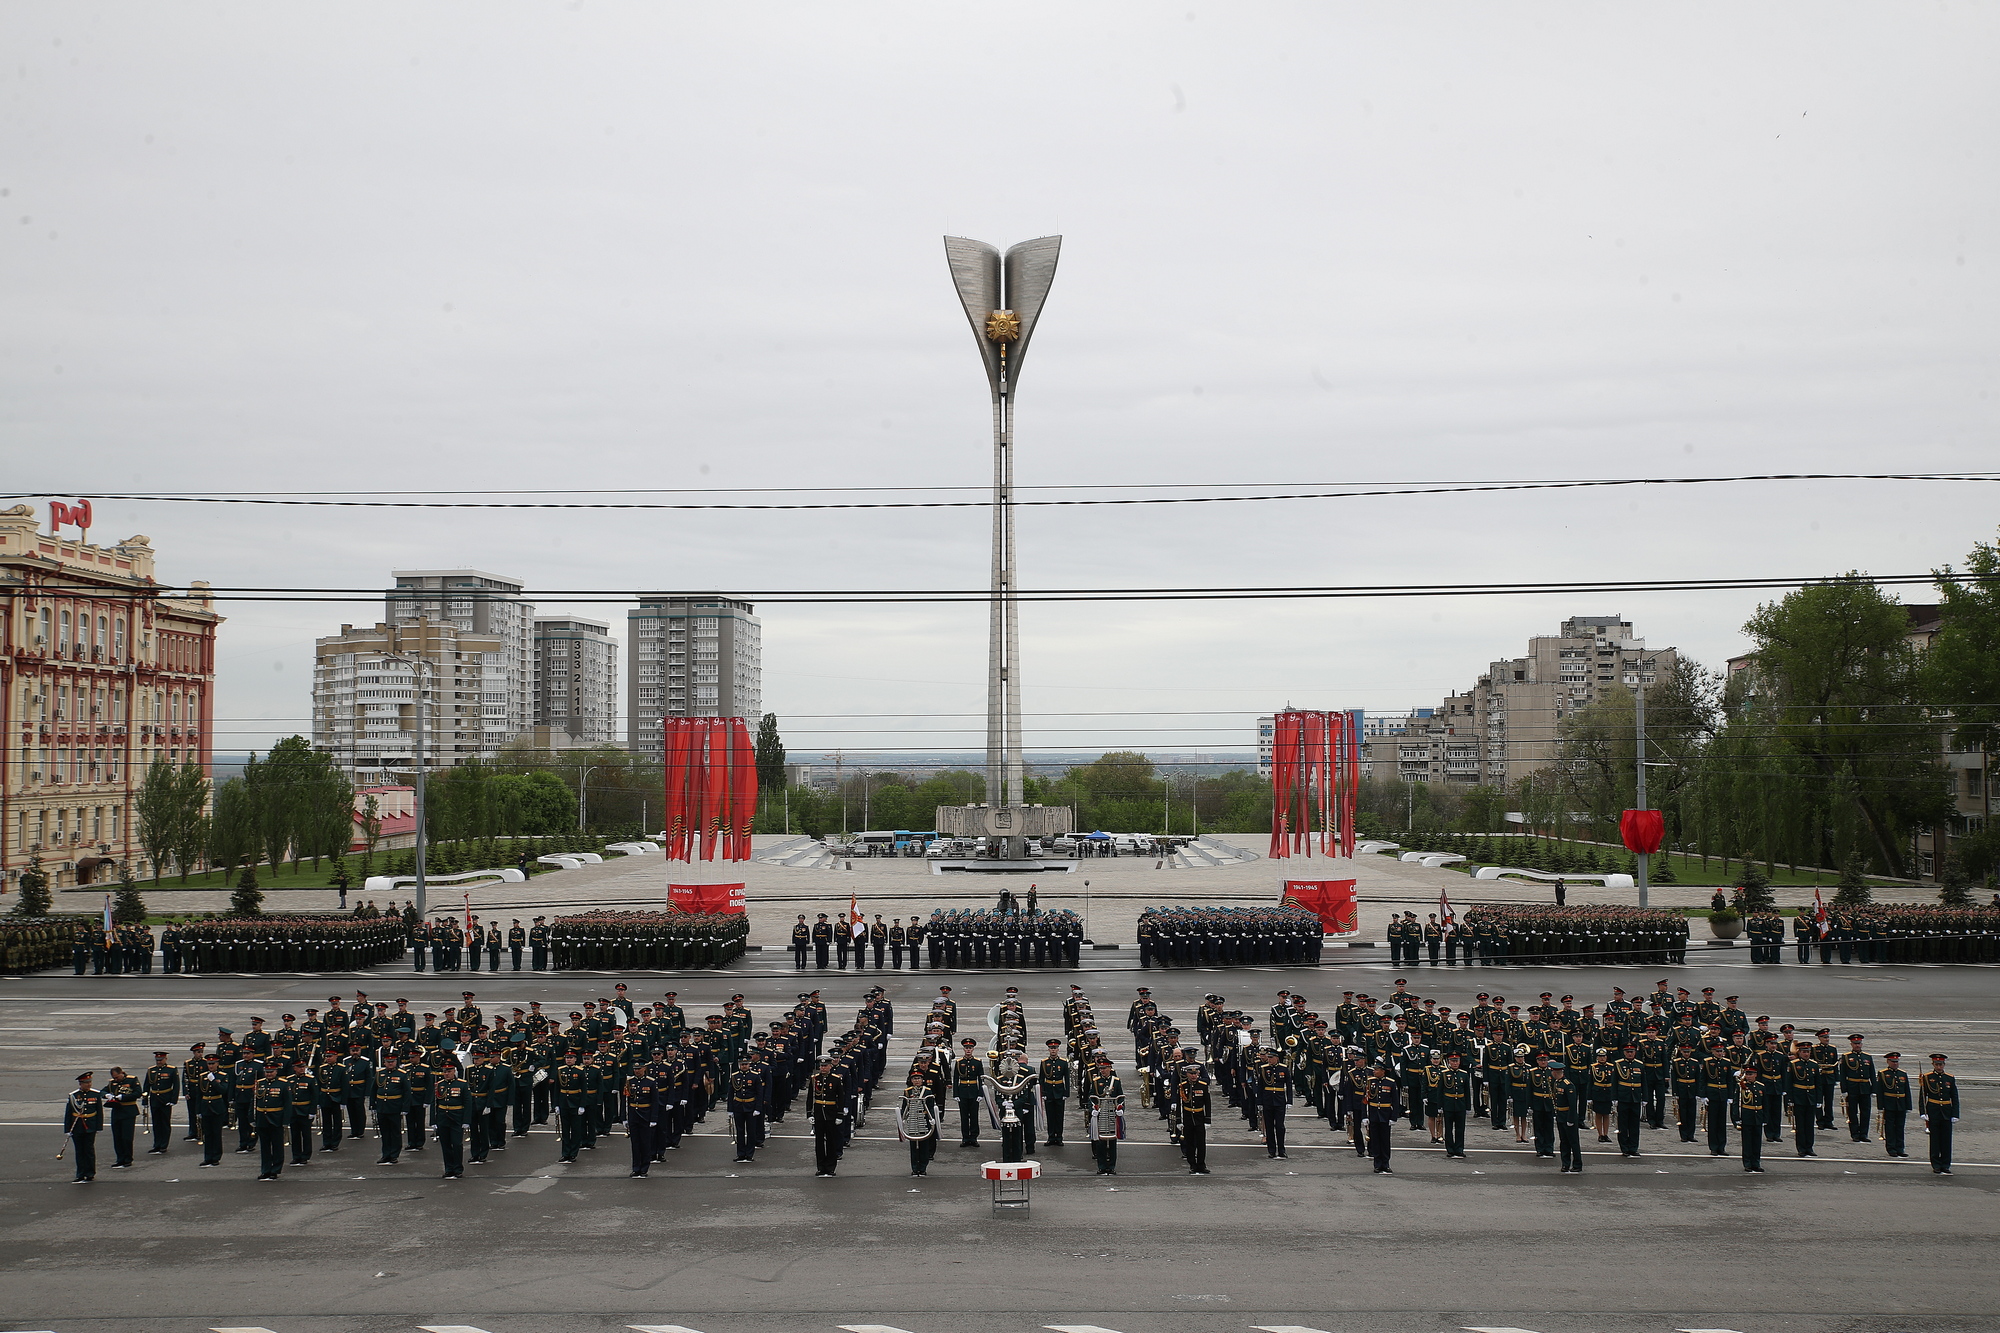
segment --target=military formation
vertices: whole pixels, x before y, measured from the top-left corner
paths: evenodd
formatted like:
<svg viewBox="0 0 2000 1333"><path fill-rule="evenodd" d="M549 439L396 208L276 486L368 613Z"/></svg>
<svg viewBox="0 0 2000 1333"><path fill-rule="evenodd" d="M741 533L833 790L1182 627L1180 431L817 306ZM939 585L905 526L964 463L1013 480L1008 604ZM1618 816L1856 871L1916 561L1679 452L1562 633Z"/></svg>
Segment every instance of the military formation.
<svg viewBox="0 0 2000 1333"><path fill-rule="evenodd" d="M1189 966L1284 964L1315 965L1320 962L1325 930L1317 913L1295 907L1263 906L1144 907L1135 928L1141 968Z"/></svg>
<svg viewBox="0 0 2000 1333"><path fill-rule="evenodd" d="M1461 917L1450 911L1429 914L1422 922L1409 910L1392 919L1385 932L1392 965L1413 966L1421 962L1458 966L1636 963L1650 965L1683 963L1688 939L1688 922L1675 912L1596 904L1568 909L1501 904L1468 909Z"/></svg>
<svg viewBox="0 0 2000 1333"><path fill-rule="evenodd" d="M1923 905L1885 904L1854 908L1833 906L1822 921L1816 912L1805 908L1789 921L1777 913L1752 913L1744 918L1744 931L1753 963L1784 963L1790 957L1799 963L1987 963L2000 961L2000 908L1950 908Z"/></svg>
<svg viewBox="0 0 2000 1333"><path fill-rule="evenodd" d="M1386 999L1346 992L1329 1020L1314 1013L1303 996L1280 992L1264 1023L1210 995L1195 1016L1196 1036L1229 1105L1238 1109L1275 1158L1284 1156L1284 1114L1293 1105L1309 1108L1388 1175L1396 1126L1424 1135L1450 1159L1467 1159L1466 1130L1470 1122L1506 1132L1540 1158L1558 1158L1562 1173L1581 1173L1586 1131L1630 1160L1642 1157L1641 1129L1674 1130L1682 1143L1705 1142L1712 1157L1730 1156L1732 1137L1746 1172L1762 1173L1764 1145L1779 1142L1787 1125L1798 1157L1816 1157L1816 1132L1835 1129L1840 1114L1852 1143L1880 1142L1888 1157L1906 1158L1910 1115L1926 1130L1933 1172L1951 1173L1952 1127L1960 1117L1959 1091L1942 1052L1928 1055L1929 1071L1911 1075L1893 1050L1878 1059L1864 1048L1866 1034L1850 1033L1841 1047L1825 1027L1809 1034L1747 1014L1733 995L1718 1003L1710 987L1697 999L1664 981L1635 1002L1617 987L1603 1009L1545 992L1526 1008L1485 992L1457 1014L1398 980ZM1154 1010L1143 987L1131 1015L1145 1089L1171 1098L1190 1079L1205 1086L1201 1052L1181 1046L1182 1032Z"/></svg>
<svg viewBox="0 0 2000 1333"><path fill-rule="evenodd" d="M825 1007L812 992L767 1029L758 1031L739 994L699 1021L690 1021L671 990L658 1003L634 1005L622 983L611 996L585 1002L564 1019L532 1006L488 1015L469 991L443 1014L414 1012L404 1000L371 1003L364 992L269 1023L261 1015L190 1046L184 1061L157 1050L149 1067L113 1068L102 1088L85 1074L65 1107L64 1131L75 1147L76 1180L94 1179L96 1133L110 1130L115 1169L132 1165L142 1116L152 1155L171 1152L178 1118L185 1120L182 1142L200 1145L201 1167L221 1166L232 1134L235 1155L257 1154L261 1181L374 1138L378 1165L396 1165L435 1142L443 1178L459 1178L538 1126L555 1121L563 1161L574 1161L622 1128L634 1177L643 1177L715 1110L728 1115L740 1161L749 1161L810 1085L816 1100L837 1085L842 1090L839 1149L863 1115L883 1066L892 1017L878 990L864 1003L853 1027L829 1043Z"/></svg>
<svg viewBox="0 0 2000 1333"><path fill-rule="evenodd" d="M1896 1158L1909 1157L1909 1136L1923 1130L1933 1172L1950 1174L1960 1092L1941 1051L1904 1068L1901 1052L1871 1053L1864 1033L1804 1032L1746 1012L1735 998L1658 986L1635 1000L1616 987L1603 1007L1545 993L1526 1006L1483 992L1458 1013L1398 981L1387 998L1346 992L1327 1018L1288 990L1264 1014L1229 1008L1223 995L1207 995L1185 1028L1140 988L1124 1015L1138 1108L1152 1111L1192 1174L1209 1174L1209 1134L1234 1113L1274 1160L1288 1160L1287 1120L1311 1114L1386 1175L1399 1129L1453 1160L1469 1159L1468 1128L1482 1127L1568 1173L1581 1172L1589 1134L1627 1160L1643 1158L1645 1130L1666 1131L1761 1173L1766 1147L1789 1135L1797 1157L1816 1157L1819 1132L1839 1130ZM552 1120L564 1162L622 1139L637 1179L718 1113L738 1163L753 1163L775 1125L802 1111L813 1140L815 1175L831 1177L882 1093L896 1014L877 986L836 1036L817 990L760 1026L737 995L696 1021L669 991L653 1004L635 1003L622 983L562 1016L532 1006L487 1014L471 991L440 1015L357 994L268 1023L262 1015L191 1045L181 1061L157 1050L150 1065L82 1075L63 1112L78 1181L95 1178L97 1134L110 1132L114 1169L132 1166L143 1129L152 1155L172 1152L177 1127L209 1168L254 1153L262 1181L373 1139L377 1165L397 1166L435 1146L442 1176L456 1179ZM1088 995L1071 985L1057 1034L1038 1040L1017 987L963 1021L949 985L921 1012L922 1036L889 1112L915 1175L925 1175L955 1117L960 1148L984 1152L991 1132L1004 1162L1082 1136L1099 1174L1115 1174L1127 1126L1127 1093Z"/></svg>
<svg viewBox="0 0 2000 1333"><path fill-rule="evenodd" d="M749 923L744 913L692 913L670 909L663 911L603 910L559 917L548 925L548 947L556 970L680 970L723 967L745 952Z"/></svg>
<svg viewBox="0 0 2000 1333"><path fill-rule="evenodd" d="M17 975L58 967L70 958L75 918L48 917L0 920L0 975Z"/></svg>
<svg viewBox="0 0 2000 1333"><path fill-rule="evenodd" d="M1081 918L1068 909L1023 911L996 909L940 909L934 910L924 930L932 967L960 968L1079 968L1084 934Z"/></svg>

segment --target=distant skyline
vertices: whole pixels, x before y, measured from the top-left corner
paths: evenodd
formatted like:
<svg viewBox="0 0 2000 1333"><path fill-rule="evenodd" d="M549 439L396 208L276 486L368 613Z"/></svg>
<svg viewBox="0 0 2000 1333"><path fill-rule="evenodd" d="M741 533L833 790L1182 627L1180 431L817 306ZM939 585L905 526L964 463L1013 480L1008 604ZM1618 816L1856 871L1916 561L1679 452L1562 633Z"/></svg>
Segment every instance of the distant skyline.
<svg viewBox="0 0 2000 1333"><path fill-rule="evenodd" d="M979 486L990 480L984 386L944 264L941 236L1064 236L1063 264L1019 398L1017 480L1024 486L1145 482L1211 489L1366 482L1992 469L2000 374L2000 82L1991 76L2000 9L1829 4L1487 7L1011 5L1007 12L913 3L732 8L622 4L268 7L194 0L168 9L26 0L0 16L15 68L0 103L0 432L10 490L32 495L719 487L713 501L758 502L767 487ZM1995 538L1995 488L1981 484L1829 482L1021 512L1024 588L1922 573ZM1297 602L1025 604L1021 612L1030 746L1177 751L1253 743L1254 718L1278 706L1426 708L1569 616L1617 614L1713 670L1745 647L1739 627L1771 593L1733 591ZM99 500L93 538L152 537L164 579L232 585L377 588L391 568L476 566L523 578L539 613L616 619L616 607L550 600L535 589L984 587L984 510L728 511L295 509ZM764 700L795 750L979 748L986 614L980 605L818 606L763 602ZM307 729L313 639L382 616L380 596L343 603L222 603L216 747L237 752Z"/></svg>

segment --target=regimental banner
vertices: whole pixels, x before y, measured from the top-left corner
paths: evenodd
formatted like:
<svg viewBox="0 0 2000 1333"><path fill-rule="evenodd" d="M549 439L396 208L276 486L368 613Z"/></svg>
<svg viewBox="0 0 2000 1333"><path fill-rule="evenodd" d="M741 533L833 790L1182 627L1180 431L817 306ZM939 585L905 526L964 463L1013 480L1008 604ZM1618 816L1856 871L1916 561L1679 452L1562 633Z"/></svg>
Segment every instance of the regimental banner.
<svg viewBox="0 0 2000 1333"><path fill-rule="evenodd" d="M1284 881L1284 901L1318 914L1325 934L1343 936L1359 934L1356 879L1315 881L1289 880Z"/></svg>
<svg viewBox="0 0 2000 1333"><path fill-rule="evenodd" d="M669 884L669 902L671 906L690 913L741 914L746 911L745 883L724 883L720 884Z"/></svg>
<svg viewBox="0 0 2000 1333"><path fill-rule="evenodd" d="M668 860L743 861L751 860L751 833L758 793L754 748L744 720L739 717L668 719L664 722L665 853Z"/></svg>
<svg viewBox="0 0 2000 1333"><path fill-rule="evenodd" d="M1351 857L1354 853L1361 741L1358 713L1286 710L1274 716L1272 764L1273 816L1269 855L1274 859L1316 855Z"/></svg>

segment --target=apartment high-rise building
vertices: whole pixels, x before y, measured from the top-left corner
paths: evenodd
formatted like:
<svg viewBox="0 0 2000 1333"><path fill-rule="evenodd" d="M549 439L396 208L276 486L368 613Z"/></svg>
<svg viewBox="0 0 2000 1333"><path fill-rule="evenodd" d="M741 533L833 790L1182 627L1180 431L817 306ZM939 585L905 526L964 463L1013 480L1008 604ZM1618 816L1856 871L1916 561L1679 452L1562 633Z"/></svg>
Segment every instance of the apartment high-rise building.
<svg viewBox="0 0 2000 1333"><path fill-rule="evenodd" d="M609 637L609 622L571 616L536 616L533 622L536 690L535 726L568 735L578 745L614 744L618 694L618 643Z"/></svg>
<svg viewBox="0 0 2000 1333"><path fill-rule="evenodd" d="M1616 689L1628 689L1626 675L1649 685L1673 670L1678 660L1676 648L1648 649L1643 638L1634 636L1632 623L1615 616L1571 616L1554 635L1531 638L1526 655L1492 662L1470 690L1446 697L1427 719L1412 718L1402 734L1371 739L1368 744L1370 776L1449 784L1506 786L1557 761L1564 720Z"/></svg>
<svg viewBox="0 0 2000 1333"><path fill-rule="evenodd" d="M1257 723L1257 774L1267 778L1273 776L1275 714L1260 716ZM1371 728L1376 719L1362 711L1359 721L1363 737L1374 734ZM1287 704L1288 711L1292 705Z"/></svg>
<svg viewBox="0 0 2000 1333"><path fill-rule="evenodd" d="M88 542L88 526L73 537L61 533L75 518L52 519L50 532L40 532L34 509L22 503L0 511L0 730L8 739L0 760L0 860L10 893L36 857L54 889L116 881L120 862L142 879L155 871L136 833L135 795L154 759L213 772L215 642L221 618L202 582L189 583L189 596L158 596L153 547L143 534L102 546Z"/></svg>
<svg viewBox="0 0 2000 1333"><path fill-rule="evenodd" d="M521 599L523 582L475 569L392 570L395 587L385 594L387 622L394 625L425 619L449 624L461 633L496 636L500 641L497 658L486 661L482 745L490 751L533 729L536 711L534 607Z"/></svg>
<svg viewBox="0 0 2000 1333"><path fill-rule="evenodd" d="M630 750L658 761L664 758L663 719L678 717L731 716L756 719L761 713L761 625L751 604L716 593L662 593L642 597L639 607L628 613L627 737Z"/></svg>
<svg viewBox="0 0 2000 1333"><path fill-rule="evenodd" d="M492 758L511 735L489 729L489 711L506 705L487 701L501 690L489 689L489 671L498 677L506 670L506 646L501 636L462 630L453 622L420 618L359 628L345 624L338 635L316 639L313 684L313 744L328 753L357 786L394 785L402 775L415 773L417 717L423 715L426 771L449 768L473 758ZM421 673L409 661L391 658L422 660Z"/></svg>

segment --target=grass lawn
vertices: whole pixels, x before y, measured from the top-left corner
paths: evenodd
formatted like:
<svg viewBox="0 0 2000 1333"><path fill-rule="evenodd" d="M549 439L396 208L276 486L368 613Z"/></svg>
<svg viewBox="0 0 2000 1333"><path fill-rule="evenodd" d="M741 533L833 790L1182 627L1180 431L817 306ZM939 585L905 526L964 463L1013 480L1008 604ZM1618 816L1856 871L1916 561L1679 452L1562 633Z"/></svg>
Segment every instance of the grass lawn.
<svg viewBox="0 0 2000 1333"><path fill-rule="evenodd" d="M1703 887L1730 887L1741 870L1741 863L1732 859L1725 870L1723 860L1711 856L1705 869L1700 857L1671 853L1664 856L1674 875L1673 885ZM1773 887L1822 887L1829 898L1838 881L1838 873L1830 870L1793 872L1780 864L1770 872ZM1893 882L1871 878L1866 882L1878 890L1892 891L1910 887ZM1620 848L1613 872L1623 872L1625 854ZM1599 847L1598 858L1602 864L1609 849ZM1385 854L1400 856L1400 851Z"/></svg>

